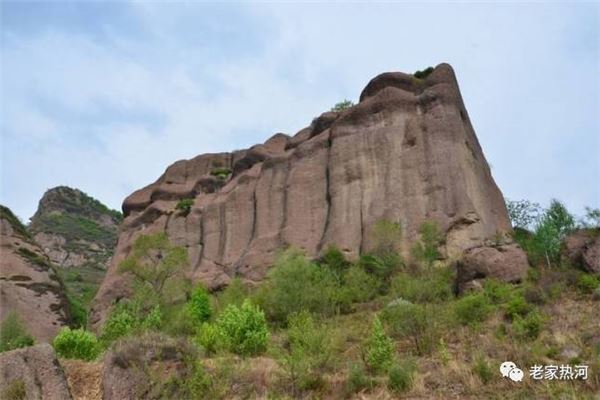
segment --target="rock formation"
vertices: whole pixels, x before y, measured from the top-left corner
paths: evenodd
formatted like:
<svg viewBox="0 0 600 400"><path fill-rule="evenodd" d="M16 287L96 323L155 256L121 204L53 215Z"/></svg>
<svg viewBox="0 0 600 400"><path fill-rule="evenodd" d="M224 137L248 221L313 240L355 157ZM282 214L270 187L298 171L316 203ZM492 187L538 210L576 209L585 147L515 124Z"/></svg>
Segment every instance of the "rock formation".
<svg viewBox="0 0 600 400"><path fill-rule="evenodd" d="M590 273L596 274L600 276L600 229L580 229L575 231L564 239L562 251L562 257L571 263L572 265L583 269Z"/></svg>
<svg viewBox="0 0 600 400"><path fill-rule="evenodd" d="M28 332L38 341L47 341L52 339L61 327L69 322L70 318L69 307L64 287L55 270L42 250L33 240L26 229L8 208L0 205L0 247L1 251L0 262L0 320L4 321L7 315L12 312L16 313L27 328Z"/></svg>
<svg viewBox="0 0 600 400"><path fill-rule="evenodd" d="M30 228L35 240L43 249L54 264L60 267L80 267L87 265L104 269L106 268L117 240L117 229L121 219L120 213L109 209L97 200L76 189L62 186L47 190L39 203L38 209L32 218Z"/></svg>
<svg viewBox="0 0 600 400"><path fill-rule="evenodd" d="M72 399L65 376L52 348L48 343L35 346L11 351L0 354L0 398L7 399L33 399L56 400L67 400Z"/></svg>
<svg viewBox="0 0 600 400"><path fill-rule="evenodd" d="M370 81L361 94L359 104L339 112L326 112L292 137L278 133L262 144L231 153L207 154L176 162L155 182L131 194L123 203L124 219L115 253L92 310L91 323L97 326L116 299L126 295L128 281L117 272L117 265L125 258L136 236L165 230L173 242L188 249L191 277L213 289L226 285L234 275L257 282L264 277L278 249L290 245L303 249L311 257L317 256L326 245L335 243L350 259L374 247L370 229L377 220L385 219L400 223L403 231L402 252L408 255L411 244L417 239L419 226L425 219L435 220L446 236L444 253L450 258L459 257L464 250L480 245L488 238L511 229L502 195L494 182L464 105L453 70L448 64L441 64L424 78L398 72L381 74ZM193 199L190 211L176 205L183 199Z"/></svg>

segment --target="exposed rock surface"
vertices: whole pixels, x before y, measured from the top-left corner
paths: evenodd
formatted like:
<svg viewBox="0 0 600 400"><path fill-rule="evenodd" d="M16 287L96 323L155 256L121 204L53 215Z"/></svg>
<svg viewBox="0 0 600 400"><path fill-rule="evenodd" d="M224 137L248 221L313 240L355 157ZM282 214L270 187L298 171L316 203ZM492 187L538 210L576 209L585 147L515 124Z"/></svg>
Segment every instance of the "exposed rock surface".
<svg viewBox="0 0 600 400"><path fill-rule="evenodd" d="M0 397L12 393L13 397L18 392L22 393L24 388L25 399L32 400L67 400L72 398L70 394L65 376L52 348L48 343L35 346L11 351L0 354L0 368L1 372L0 391ZM21 390L15 390L17 386L21 386Z"/></svg>
<svg viewBox="0 0 600 400"><path fill-rule="evenodd" d="M61 186L46 191L39 203L37 211L31 219L30 229L37 243L42 247L53 263L61 267L80 267L84 265L106 268L117 240L117 231L121 218L120 213L109 209L101 203L77 189Z"/></svg>
<svg viewBox="0 0 600 400"><path fill-rule="evenodd" d="M600 275L600 229L582 229L578 230L566 237L563 243L562 256L566 258L572 265L585 269L586 271Z"/></svg>
<svg viewBox="0 0 600 400"><path fill-rule="evenodd" d="M11 312L15 312L26 327L29 333L39 341L47 341L53 338L60 328L68 323L70 318L68 301L65 296L65 289L56 272L44 253L29 235L25 228L8 208L0 206L0 314L0 320L4 321L5 317Z"/></svg>
<svg viewBox="0 0 600 400"><path fill-rule="evenodd" d="M494 247L488 246L475 247L464 252L464 256L458 261L457 268L457 286L458 292L463 292L470 289L477 289L481 288L481 281L485 278L495 278L507 282L518 283L525 279L527 274L528 262L527 257L518 245L514 244L507 244Z"/></svg>
<svg viewBox="0 0 600 400"><path fill-rule="evenodd" d="M213 289L226 285L235 275L254 282L262 279L280 247L292 245L302 249L311 257L317 256L326 245L335 244L351 259L372 248L371 226L378 220L385 219L401 223L403 231L402 251L406 254L418 235L418 228L425 219L436 220L445 235L445 254L457 258L464 250L480 245L498 232L509 232L511 228L502 195L494 182L464 105L453 70L448 64L440 64L423 80L401 72L386 73L375 77L362 92L359 104L340 112L325 112L293 137L278 133L263 144L232 153L207 154L172 164L157 181L129 196L122 205L125 217L116 250L106 277L97 295L90 321L96 328L115 300L126 294L127 282L117 271L117 266L126 256L135 238L141 234L166 231L173 242L188 248L191 277ZM182 213L175 208L182 198L194 199L190 213Z"/></svg>

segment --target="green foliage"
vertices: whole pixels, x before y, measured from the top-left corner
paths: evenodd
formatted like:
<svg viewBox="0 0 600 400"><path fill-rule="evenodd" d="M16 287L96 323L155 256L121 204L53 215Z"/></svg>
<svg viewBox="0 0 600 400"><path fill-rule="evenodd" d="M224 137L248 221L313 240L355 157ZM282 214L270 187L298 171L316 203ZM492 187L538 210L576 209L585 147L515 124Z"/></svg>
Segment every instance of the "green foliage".
<svg viewBox="0 0 600 400"><path fill-rule="evenodd" d="M332 347L331 338L329 332L321 327L316 325L308 312L303 311L298 314L292 315L288 318L287 344L284 348L283 359L283 365L294 387L302 390L316 388L322 383L322 377L325 371L328 367L332 357Z"/></svg>
<svg viewBox="0 0 600 400"><path fill-rule="evenodd" d="M67 298L69 303L72 325L75 327L82 327L86 326L87 322L87 311L86 309L77 298L74 297L67 293Z"/></svg>
<svg viewBox="0 0 600 400"><path fill-rule="evenodd" d="M545 323L545 318L537 311L535 310L530 312L524 317L519 316L517 315L513 321L513 331L516 337L521 340L535 340L539 335L543 328Z"/></svg>
<svg viewBox="0 0 600 400"><path fill-rule="evenodd" d="M211 170L211 175L217 177L221 179L226 179L232 172L233 171L229 168L223 167L219 167Z"/></svg>
<svg viewBox="0 0 600 400"><path fill-rule="evenodd" d="M198 323L202 323L211 319L212 313L210 296L204 287L200 285L192 292L190 300L188 300L188 306L191 315Z"/></svg>
<svg viewBox="0 0 600 400"><path fill-rule="evenodd" d="M514 292L513 288L510 284L502 282L496 279L486 279L483 285L483 292L485 296L490 302L492 304L497 304L495 305L503 304L510 300Z"/></svg>
<svg viewBox="0 0 600 400"><path fill-rule="evenodd" d="M395 297L399 297L412 302L421 303L442 302L453 298L453 292L452 288L453 282L453 271L449 268L432 268L422 272L416 273L412 273L403 272L398 274L392 279L390 293Z"/></svg>
<svg viewBox="0 0 600 400"><path fill-rule="evenodd" d="M220 346L220 340L219 331L216 325L204 322L200 327L197 334L196 339L197 343L209 354L213 354L217 352Z"/></svg>
<svg viewBox="0 0 600 400"><path fill-rule="evenodd" d="M48 258L32 251L25 247L20 247L16 250L18 254L26 259L33 264L37 266L41 267L45 269L53 269L52 265L48 259Z"/></svg>
<svg viewBox="0 0 600 400"><path fill-rule="evenodd" d="M297 313L303 310L324 315L332 315L338 308L337 290L339 283L338 278L330 269L321 267L310 261L299 251L290 249L279 256L274 266L269 272L269 280L262 285L255 297L258 304L263 308L270 319L276 322L284 323L291 314Z"/></svg>
<svg viewBox="0 0 600 400"><path fill-rule="evenodd" d="M562 241L566 236L574 230L576 226L574 217L570 214L564 205L557 200L552 200L550 206L545 212L541 218L535 230L532 246L528 246L533 252L534 257L545 259L548 266L552 263L558 264L560 256L560 249Z"/></svg>
<svg viewBox="0 0 600 400"><path fill-rule="evenodd" d="M478 375L481 381L484 385L490 382L495 376L495 371L491 364L481 355L476 358L475 363L473 367L473 371Z"/></svg>
<svg viewBox="0 0 600 400"><path fill-rule="evenodd" d="M82 216L59 213L43 214L36 221L37 229L46 232L57 234L65 237L67 242L75 242L79 240L83 240L91 242L100 243L106 247L111 247L115 244L116 238L116 230L105 227L93 220Z"/></svg>
<svg viewBox="0 0 600 400"><path fill-rule="evenodd" d="M320 264L326 266L333 271L339 274L341 274L351 265L346 259L343 253L334 245L329 245L324 252L320 260Z"/></svg>
<svg viewBox="0 0 600 400"><path fill-rule="evenodd" d="M345 99L342 101L337 103L332 107L330 111L336 112L340 112L350 108L355 105L352 101Z"/></svg>
<svg viewBox="0 0 600 400"><path fill-rule="evenodd" d="M585 228L600 228L600 209L598 208L585 207L586 213L583 219L581 220L580 225Z"/></svg>
<svg viewBox="0 0 600 400"><path fill-rule="evenodd" d="M157 304L163 305L172 302L177 296L181 296L187 281L184 274L184 270L188 265L187 251L182 247L173 246L165 233L161 232L153 235L142 235L136 239L129 256L119 265L119 272L131 274L134 278L138 294L146 293L145 299L147 304L143 305L149 308Z"/></svg>
<svg viewBox="0 0 600 400"><path fill-rule="evenodd" d="M374 276L366 272L362 267L356 265L349 268L342 277L342 283L337 292L337 297L341 310L348 311L352 303L359 303L368 301L374 298L378 293L381 286L381 281Z"/></svg>
<svg viewBox="0 0 600 400"><path fill-rule="evenodd" d="M411 249L411 253L416 260L431 268L433 264L440 256L438 249L442 243L444 238L439 228L438 224L434 221L424 221L419 228L420 240L415 243L414 244Z"/></svg>
<svg viewBox="0 0 600 400"><path fill-rule="evenodd" d="M382 324L379 318L377 316L374 320L371 334L366 343L365 347L366 363L374 372L379 373L386 372L392 364L395 357L394 346L392 339L386 335Z"/></svg>
<svg viewBox="0 0 600 400"><path fill-rule="evenodd" d="M124 306L117 306L111 313L104 324L101 336L101 342L107 345L117 339L128 335L133 332L138 324L136 319Z"/></svg>
<svg viewBox="0 0 600 400"><path fill-rule="evenodd" d="M392 365L389 370L388 375L388 388L394 392L399 393L407 391L411 389L413 385L413 377L416 369L414 361L409 359L402 362L397 362Z"/></svg>
<svg viewBox="0 0 600 400"><path fill-rule="evenodd" d="M0 352L8 351L33 345L34 341L33 337L29 335L20 320L18 315L14 312L9 312L0 326Z"/></svg>
<svg viewBox="0 0 600 400"><path fill-rule="evenodd" d="M7 207L0 205L0 219L6 220L10 224L14 231L23 237L31 240L31 235L27 229L17 216L13 214L11 210Z"/></svg>
<svg viewBox="0 0 600 400"><path fill-rule="evenodd" d="M513 227L516 227L524 229L529 229L537 223L542 213L541 206L537 203L533 203L527 200L521 200L513 201L506 199L507 210Z"/></svg>
<svg viewBox="0 0 600 400"><path fill-rule="evenodd" d="M460 324L475 326L480 323L485 321L493 310L493 306L489 302L484 293L471 293L458 300L455 304L455 315Z"/></svg>
<svg viewBox="0 0 600 400"><path fill-rule="evenodd" d="M191 206L192 207L194 203L194 199L192 198L185 198L180 200L179 200L177 204L176 205L176 210L180 210L181 214L185 215L187 216L191 210Z"/></svg>
<svg viewBox="0 0 600 400"><path fill-rule="evenodd" d="M101 350L101 347L95 335L92 333L81 328L72 330L68 327L63 327L53 341L53 346L58 355L65 358L69 358L80 359L90 361L95 359L99 354Z"/></svg>
<svg viewBox="0 0 600 400"><path fill-rule="evenodd" d="M518 317L526 316L533 308L527 301L524 297L523 294L519 293L512 296L505 306L505 314L509 319L514 320Z"/></svg>
<svg viewBox="0 0 600 400"><path fill-rule="evenodd" d="M414 343L417 354L421 355L431 353L435 348L440 336L436 315L439 311L428 305L414 304L407 302L399 302L398 304L390 305L383 311L382 318L389 328L392 335L401 338L408 338Z"/></svg>
<svg viewBox="0 0 600 400"><path fill-rule="evenodd" d="M423 70L418 70L415 72L413 74L414 77L420 79L424 79L431 74L434 70L434 68L430 66Z"/></svg>
<svg viewBox="0 0 600 400"><path fill-rule="evenodd" d="M259 307L253 305L249 300L245 300L241 307L233 305L228 306L219 317L216 322L219 333L223 340L225 347L232 352L244 356L260 354L266 350L266 346L269 334L264 313Z"/></svg>
<svg viewBox="0 0 600 400"><path fill-rule="evenodd" d="M402 231L401 226L399 223L387 220L379 220L373 225L372 234L375 245L375 255L381 256L390 253L397 253L400 249L400 245L402 237Z"/></svg>
<svg viewBox="0 0 600 400"><path fill-rule="evenodd" d="M365 390L371 389L374 385L373 381L367 374L365 370L363 365L359 363L355 363L351 365L346 383L346 389L348 393L356 393Z"/></svg>
<svg viewBox="0 0 600 400"><path fill-rule="evenodd" d="M600 287L600 279L592 274L583 273L579 275L577 282L577 287L580 292L586 294L593 294L596 289Z"/></svg>
<svg viewBox="0 0 600 400"><path fill-rule="evenodd" d="M0 398L7 400L25 400L27 397L26 387L25 382L21 379L15 379L6 385L1 394Z"/></svg>
<svg viewBox="0 0 600 400"><path fill-rule="evenodd" d="M218 310L223 310L229 305L235 305L240 306L243 302L250 294L250 290L242 281L238 276L230 281L227 287L217 294L217 302Z"/></svg>
<svg viewBox="0 0 600 400"><path fill-rule="evenodd" d="M403 265L402 260L399 254L394 252L379 255L369 254L360 255L359 265L369 273L375 276L383 282L387 282L394 272L400 268Z"/></svg>

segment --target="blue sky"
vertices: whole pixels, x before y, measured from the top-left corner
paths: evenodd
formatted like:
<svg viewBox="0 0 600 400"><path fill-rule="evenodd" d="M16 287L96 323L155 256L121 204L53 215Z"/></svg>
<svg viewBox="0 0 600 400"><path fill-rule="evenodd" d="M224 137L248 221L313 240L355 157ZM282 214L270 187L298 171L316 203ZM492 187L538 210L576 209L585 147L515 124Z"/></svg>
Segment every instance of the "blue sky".
<svg viewBox="0 0 600 400"><path fill-rule="evenodd" d="M600 5L591 3L485 4L440 3L435 5L399 4L254 3L62 2L1 2L1 180L0 201L26 221L32 216L44 191L59 184L77 187L116 209L130 192L152 182L174 161L202 153L238 149L262 142L276 132L295 133L342 98L357 100L360 91L373 76L385 71L412 71L443 62L454 65L469 113L495 178L505 196L514 199L529 199L546 205L552 197L564 201L573 212L582 213L584 205L600 207Z"/></svg>

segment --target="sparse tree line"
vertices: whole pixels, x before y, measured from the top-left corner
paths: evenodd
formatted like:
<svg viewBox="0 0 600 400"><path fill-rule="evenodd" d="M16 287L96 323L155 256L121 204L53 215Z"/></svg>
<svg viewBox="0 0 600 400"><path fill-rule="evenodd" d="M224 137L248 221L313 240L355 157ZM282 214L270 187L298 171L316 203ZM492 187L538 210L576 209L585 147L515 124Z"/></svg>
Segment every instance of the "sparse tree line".
<svg viewBox="0 0 600 400"><path fill-rule="evenodd" d="M188 265L186 249L172 245L164 233L138 237L129 256L118 268L134 278L133 295L115 305L98 336L82 328L63 328L54 340L54 348L61 357L93 360L120 341L136 336L143 340L145 332L159 332L164 335L184 338L199 349L203 359L219 360L235 356L246 358L265 355L277 360L283 384L295 398L324 388L327 376L345 370L345 389L349 394L384 387L393 392L410 391L418 372L418 357L436 357L445 366L451 357L446 333L458 329L480 332L494 314L500 314L501 324L495 328L497 337L523 344L536 343L549 318L542 307L571 290L579 296L593 296L600 284L597 277L560 265L560 242L578 226L598 227L600 210L589 210L584 220L578 223L562 204L554 200L545 211L532 202L508 202L507 206L515 229L514 238L527 252L533 263L527 281L520 285L505 284L491 279L484 283L483 290L455 297L453 266L439 261L443 235L435 222L426 220L421 226L419 238L411 248L411 260L404 260L398 251L402 235L400 224L380 220L373 228L374 250L351 263L336 246L329 246L318 260L310 260L300 251L291 247L280 254L264 282L257 287L249 287L236 277L222 292L210 293L201 285L192 285L185 274ZM215 398L228 389L223 377L212 376L197 359L191 362L187 377L169 385L169 393L184 398ZM2 328L2 351L33 344L14 316L7 319ZM473 359L472 371L484 385L489 382L494 366L488 355L478 352ZM343 317L348 321L343 333L334 323Z"/></svg>

